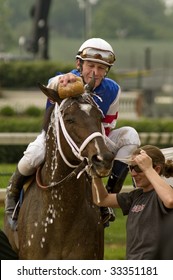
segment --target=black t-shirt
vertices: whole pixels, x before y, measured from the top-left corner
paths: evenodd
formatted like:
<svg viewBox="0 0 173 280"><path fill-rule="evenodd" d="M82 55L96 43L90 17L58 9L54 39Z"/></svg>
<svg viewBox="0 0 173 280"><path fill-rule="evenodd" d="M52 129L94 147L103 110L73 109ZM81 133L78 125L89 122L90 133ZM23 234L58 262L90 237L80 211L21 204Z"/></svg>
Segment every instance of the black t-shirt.
<svg viewBox="0 0 173 280"><path fill-rule="evenodd" d="M160 234L160 226L165 216L172 210L166 208L154 190L149 191L144 193L142 189L138 189L128 193L121 193L117 195L117 199L120 206L124 215L128 215L126 227L127 231L127 239L126 258L129 260L146 260L153 259L156 250L158 245L158 241Z"/></svg>

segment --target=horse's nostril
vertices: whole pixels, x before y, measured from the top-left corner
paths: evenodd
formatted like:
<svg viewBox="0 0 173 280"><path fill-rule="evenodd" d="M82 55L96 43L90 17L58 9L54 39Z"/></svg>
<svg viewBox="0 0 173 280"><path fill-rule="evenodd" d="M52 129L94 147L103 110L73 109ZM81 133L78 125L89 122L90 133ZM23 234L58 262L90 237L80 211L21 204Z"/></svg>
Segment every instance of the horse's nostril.
<svg viewBox="0 0 173 280"><path fill-rule="evenodd" d="M115 156L111 153L106 153L102 155L100 155L96 154L92 156L92 163L96 165L101 165L99 164L106 166L108 166L112 164L114 157Z"/></svg>
<svg viewBox="0 0 173 280"><path fill-rule="evenodd" d="M98 162L98 163L103 161L103 158L101 156L97 155L93 155L92 158L92 162L94 163Z"/></svg>
<svg viewBox="0 0 173 280"><path fill-rule="evenodd" d="M107 162L112 162L115 156L114 155L112 152L106 152L108 153L104 153L103 156L103 160Z"/></svg>

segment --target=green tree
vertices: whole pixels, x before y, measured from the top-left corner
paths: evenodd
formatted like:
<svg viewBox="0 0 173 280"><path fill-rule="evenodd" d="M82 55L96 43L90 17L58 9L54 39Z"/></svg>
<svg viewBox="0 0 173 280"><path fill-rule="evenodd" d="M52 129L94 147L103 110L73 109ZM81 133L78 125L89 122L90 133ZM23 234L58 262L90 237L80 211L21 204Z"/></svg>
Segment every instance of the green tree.
<svg viewBox="0 0 173 280"><path fill-rule="evenodd" d="M10 23L11 28L15 34L15 39L17 44L18 44L18 40L20 36L25 36L25 37L29 36L31 31L32 31L32 23L31 12L32 8L36 1L36 0L29 1L15 0L7 0L11 9L12 12L9 21L9 25Z"/></svg>
<svg viewBox="0 0 173 280"><path fill-rule="evenodd" d="M124 38L158 39L163 39L165 40L173 38L173 9L169 9L169 13L165 13L165 0L102 0L98 0L96 4L91 6L92 32L91 36L104 37L105 39ZM1 15L0 20L0 49L6 50L10 47L12 47L12 38L17 46L19 37L22 36L29 38L33 27L33 20L31 16L31 11L37 0L24 1L22 0L0 0L0 11ZM84 31L86 22L85 13L85 9L80 9L79 4L79 0L52 0L49 15L49 24L51 32L51 36L60 36L71 38L82 38L84 35Z"/></svg>
<svg viewBox="0 0 173 280"><path fill-rule="evenodd" d="M53 2L52 0L52 5L50 13L50 21L51 29L56 32L62 36L67 37L77 38L81 37L83 32L84 16L84 11L79 9L79 5L77 0L54 0Z"/></svg>
<svg viewBox="0 0 173 280"><path fill-rule="evenodd" d="M12 41L13 36L12 35L12 31L10 27L9 20L11 14L11 10L9 4L7 0L0 0L0 35L0 51L4 51L8 50L10 45Z"/></svg>
<svg viewBox="0 0 173 280"><path fill-rule="evenodd" d="M94 19L93 30L94 34L99 34L99 36L110 38L141 38L150 39L173 38L173 33L172 26L168 24L170 24L170 20L165 13L165 5L163 0L144 0L124 0L106 1L100 0L99 2L100 4L95 12Z"/></svg>

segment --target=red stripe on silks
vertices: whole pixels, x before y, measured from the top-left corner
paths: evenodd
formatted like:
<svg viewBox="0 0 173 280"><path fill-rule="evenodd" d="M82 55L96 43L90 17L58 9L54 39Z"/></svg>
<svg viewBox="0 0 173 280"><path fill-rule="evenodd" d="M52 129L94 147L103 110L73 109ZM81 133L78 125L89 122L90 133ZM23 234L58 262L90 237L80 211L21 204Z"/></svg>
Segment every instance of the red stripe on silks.
<svg viewBox="0 0 173 280"><path fill-rule="evenodd" d="M107 117L103 118L103 122L107 123L111 123L115 120L116 120L118 116L118 112L117 111L115 115L107 115L105 116Z"/></svg>
<svg viewBox="0 0 173 280"><path fill-rule="evenodd" d="M105 133L107 137L108 136L110 132L111 129L108 127L103 128L105 129Z"/></svg>

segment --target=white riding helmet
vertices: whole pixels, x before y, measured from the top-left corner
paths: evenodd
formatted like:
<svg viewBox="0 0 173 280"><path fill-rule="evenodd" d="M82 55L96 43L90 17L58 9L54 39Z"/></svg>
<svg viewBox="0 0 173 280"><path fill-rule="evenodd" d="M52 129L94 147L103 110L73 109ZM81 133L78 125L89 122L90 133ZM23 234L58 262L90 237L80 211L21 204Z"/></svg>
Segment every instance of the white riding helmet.
<svg viewBox="0 0 173 280"><path fill-rule="evenodd" d="M110 44L104 40L100 38L92 38L87 40L81 45L75 58L78 58L84 61L85 60L97 62L108 66L111 67L114 63L115 59L116 60L114 52Z"/></svg>

